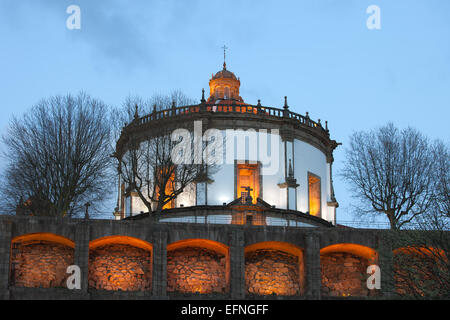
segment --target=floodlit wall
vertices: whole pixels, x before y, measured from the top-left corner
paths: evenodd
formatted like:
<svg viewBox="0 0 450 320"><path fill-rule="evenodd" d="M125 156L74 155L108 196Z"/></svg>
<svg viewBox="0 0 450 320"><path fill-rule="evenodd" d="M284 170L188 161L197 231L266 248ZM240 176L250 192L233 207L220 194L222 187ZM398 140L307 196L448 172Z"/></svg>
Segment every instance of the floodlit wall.
<svg viewBox="0 0 450 320"><path fill-rule="evenodd" d="M223 225L176 223L161 223L151 220L95 220L29 217L0 217L0 296L4 299L29 298L103 298L109 295L120 297L141 298L199 295L217 295L224 298L239 299L261 296L287 296L319 299L320 297L367 296L367 289L356 284L363 284L368 275L364 272L368 264L378 264L381 270L389 270L389 259L376 260L377 250L392 251L384 242L389 231L348 229L328 227L316 228L300 228L269 226ZM66 287L67 267L73 264L79 266L81 273L81 290L71 290ZM389 287L385 282L380 292L390 294ZM386 280L390 277L385 273L382 278Z"/></svg>
<svg viewBox="0 0 450 320"><path fill-rule="evenodd" d="M152 262L151 245L140 240L127 237L117 236L113 236L95 240L91 243L89 253L89 287L97 290L128 291L140 291L151 290L152 268Z"/></svg>
<svg viewBox="0 0 450 320"><path fill-rule="evenodd" d="M260 181L260 197L269 204L281 209L290 209L305 212L309 212L308 172L320 178L320 196L321 218L331 222L335 221L335 207L327 207L331 197L330 166L324 153L310 144L296 139L292 142L283 142L279 135L268 134L266 139L268 151L261 158L260 147L261 136L256 133L256 158L251 157L249 151L255 144L249 142L248 134L242 131L236 131L233 150L231 140L227 140L226 130L221 130L225 144L230 143L228 149L224 144L224 159L226 160L226 152L232 152L232 162L253 160L259 162L262 167L266 167L268 162L264 163L264 156L270 156L274 151L274 158L270 158L275 169L268 174L262 173ZM202 188L197 189L193 183L176 199L176 208L182 205L186 207L197 205L220 205L230 202L236 198L236 164L228 161L220 165L212 177L213 182L206 185L206 189ZM289 207L288 204L288 188L280 188L280 184L285 182L286 171L289 170L289 160L291 160L291 165L294 172L294 177L298 185L297 189L289 188ZM137 214L142 211L147 212L140 199L135 195L132 199L132 213ZM272 136L278 145L278 153L272 145ZM239 153L238 148L239 143L243 146L244 153Z"/></svg>
<svg viewBox="0 0 450 320"><path fill-rule="evenodd" d="M72 241L56 235L48 233L37 233L21 236L13 239L11 247L11 266L10 270L11 284L18 287L47 288L66 287L66 282L68 275L66 272L67 267L73 264L74 258L74 245Z"/></svg>

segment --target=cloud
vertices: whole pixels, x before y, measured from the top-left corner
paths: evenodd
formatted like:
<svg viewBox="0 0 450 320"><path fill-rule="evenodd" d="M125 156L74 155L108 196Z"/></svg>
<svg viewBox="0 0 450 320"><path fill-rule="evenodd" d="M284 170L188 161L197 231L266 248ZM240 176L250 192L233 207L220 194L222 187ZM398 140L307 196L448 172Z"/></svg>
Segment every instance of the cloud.
<svg viewBox="0 0 450 320"><path fill-rule="evenodd" d="M148 45L148 40L146 36L142 31L133 11L128 6L124 6L123 2L117 1L100 2L94 1L77 1L81 11L81 30L70 32L70 36L89 45L93 50L93 54L98 54L119 64L125 67L135 67L145 63L149 63L152 59L152 55Z"/></svg>
<svg viewBox="0 0 450 320"><path fill-rule="evenodd" d="M34 24L37 28L42 23L51 23L55 26L61 26L61 31L57 30L56 33L64 32L68 41L78 41L86 45L91 51L93 55L100 56L126 68L131 68L142 64L151 62L153 56L148 35L142 27L142 7L145 2L126 2L117 0L103 1L79 0L48 0L44 1L28 0L16 1L2 0L0 7L0 16L5 24L13 31L27 24ZM70 5L78 5L81 10L81 30L66 30L66 20L70 15L65 12ZM39 19L48 19L53 21L43 21Z"/></svg>

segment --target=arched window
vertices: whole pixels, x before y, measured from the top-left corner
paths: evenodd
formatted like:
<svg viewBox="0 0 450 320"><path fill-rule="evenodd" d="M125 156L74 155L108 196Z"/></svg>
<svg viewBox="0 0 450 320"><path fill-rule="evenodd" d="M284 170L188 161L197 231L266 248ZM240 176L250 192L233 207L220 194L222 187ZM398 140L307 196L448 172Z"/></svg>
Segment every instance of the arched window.
<svg viewBox="0 0 450 320"><path fill-rule="evenodd" d="M230 97L230 89L229 87L225 87L224 90L224 99L229 99Z"/></svg>
<svg viewBox="0 0 450 320"><path fill-rule="evenodd" d="M224 93L223 88L219 88L217 92L216 98L219 99L223 99L223 97Z"/></svg>

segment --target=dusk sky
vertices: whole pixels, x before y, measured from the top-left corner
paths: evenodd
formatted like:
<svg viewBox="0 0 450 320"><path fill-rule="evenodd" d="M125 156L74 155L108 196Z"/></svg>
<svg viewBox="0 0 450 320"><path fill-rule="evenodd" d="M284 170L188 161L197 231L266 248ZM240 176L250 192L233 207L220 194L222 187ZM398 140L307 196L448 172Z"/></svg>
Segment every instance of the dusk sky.
<svg viewBox="0 0 450 320"><path fill-rule="evenodd" d="M247 103L256 104L259 98L264 106L282 107L286 95L292 111L302 114L308 111L313 120L327 120L332 138L344 144L335 151L334 179L336 196L340 206L337 212L337 221L354 220L350 208L352 201L347 186L338 175L343 163L348 137L355 131L373 129L390 121L400 128L414 127L433 139L439 138L448 142L450 138L450 0L369 0L252 1L178 0L150 1L0 0L0 93L1 101L0 134L4 134L12 115L20 116L41 99L58 94L85 92L111 105L119 106L129 94L148 98L155 93L168 93L176 88L195 99L200 99L202 87L209 93L208 82L212 74L222 69L224 43L228 48L227 67L241 79L241 95ZM69 30L66 26L69 5L78 5L81 10L81 30ZM370 16L365 10L371 5L377 5L381 11L381 30L369 30L365 23Z"/></svg>

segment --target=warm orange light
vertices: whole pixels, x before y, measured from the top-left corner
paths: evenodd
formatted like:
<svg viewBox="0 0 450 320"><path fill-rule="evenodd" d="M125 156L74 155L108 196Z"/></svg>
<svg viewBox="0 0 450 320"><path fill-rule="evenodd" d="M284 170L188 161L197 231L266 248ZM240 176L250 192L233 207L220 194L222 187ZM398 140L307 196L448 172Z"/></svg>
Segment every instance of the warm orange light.
<svg viewBox="0 0 450 320"><path fill-rule="evenodd" d="M222 254L228 257L229 251L229 247L221 243L215 241L204 239L185 239L187 240L183 240L177 241L167 245L167 251L175 250L180 248L187 247L199 247L211 250Z"/></svg>
<svg viewBox="0 0 450 320"><path fill-rule="evenodd" d="M341 243L328 246L320 250L321 264L321 271L322 291L324 296L340 296L344 297L353 296L365 296L374 294L368 290L363 276L366 272L368 266L372 264L377 264L378 256L377 252L371 248L362 245L349 243Z"/></svg>
<svg viewBox="0 0 450 320"><path fill-rule="evenodd" d="M172 172L172 173L166 184L165 189L165 195L169 197L172 196L174 191L173 186L175 178L175 172ZM168 202L164 205L162 209L167 209L174 208L175 204L175 202L173 198L172 200ZM156 195L158 199L159 197L159 190L160 190L158 185L156 185ZM163 174L163 169L161 169L160 171L161 177Z"/></svg>
<svg viewBox="0 0 450 320"><path fill-rule="evenodd" d="M10 279L12 284L19 287L42 287L46 288L64 286L67 275L66 270L68 266L73 264L74 246L74 242L64 237L50 233L34 233L15 237L12 241L10 267Z"/></svg>
<svg viewBox="0 0 450 320"><path fill-rule="evenodd" d="M251 191L250 190L250 195L254 204L256 203L260 193L260 187L259 178L260 180L259 171L259 164L237 164L237 193L236 197L240 198L243 192L246 192L246 188L245 190L244 187L250 187Z"/></svg>
<svg viewBox="0 0 450 320"><path fill-rule="evenodd" d="M151 289L152 269L152 260L151 245L141 240L135 238L118 236L112 236L96 240L90 245L89 256L89 271L88 275L89 287L99 290L107 290L114 291L118 290L131 291L145 291Z"/></svg>
<svg viewBox="0 0 450 320"><path fill-rule="evenodd" d="M71 240L62 236L50 233L33 233L31 234L27 234L20 236L16 237L12 239L12 243L23 243L23 244L31 242L40 241L46 241L53 242L65 245L71 248L75 248L75 243Z"/></svg>
<svg viewBox="0 0 450 320"><path fill-rule="evenodd" d="M191 267L195 269L199 266L207 264L209 266L213 266L212 261L206 260L202 261L197 261L198 265L197 264L187 268L188 272L181 276L179 268L184 262L178 265L176 261L171 261L176 264L168 264L168 283L174 283L171 285L167 284L171 291L175 290L181 292L202 293L211 293L222 288L216 284L211 283L210 276L217 277L217 274L201 273L191 270ZM228 246L215 241L204 239L185 239L167 245L167 255L173 257L172 253L179 250L190 249L192 254L192 249L205 249L217 255L224 257L225 262L224 269L220 270L219 273L222 277L223 272L223 284L227 289L229 286L229 274L230 270L229 259L229 250ZM189 259L189 254L187 255L182 255L183 258Z"/></svg>
<svg viewBox="0 0 450 320"><path fill-rule="evenodd" d="M143 240L131 237L114 235L116 236L110 236L104 237L94 240L89 243L89 250L94 250L95 248L111 244L124 244L143 249L152 252L152 244L149 243Z"/></svg>
<svg viewBox="0 0 450 320"><path fill-rule="evenodd" d="M331 253L348 253L367 259L371 263L375 263L378 259L378 253L373 249L369 247L363 246L358 244L346 243L339 243L341 244L336 244L325 247L320 250L320 255L325 255Z"/></svg>
<svg viewBox="0 0 450 320"><path fill-rule="evenodd" d="M284 242L272 241L267 241L265 242L261 242L250 245L246 247L245 246L244 252L245 254L253 251L260 250L277 250L285 252L303 259L303 250L300 248L292 244Z"/></svg>
<svg viewBox="0 0 450 320"><path fill-rule="evenodd" d="M270 241L266 242L259 242L245 247L244 252L246 257L254 252L267 250L268 251L279 251L288 254L297 258L298 268L298 279L295 280L299 282L298 285L297 283L299 292L294 293L295 289L286 281L287 279L282 276L278 277L276 272L271 272L271 274L260 274L259 277L261 277L260 281L262 281L259 285L264 287L260 288L260 293L267 295L275 294L280 295L285 295L302 294L304 291L305 277L304 273L303 250L296 246L286 242ZM284 269L288 266L280 261L274 265L274 269L276 264L280 264L280 268ZM248 287L252 283L247 283Z"/></svg>
<svg viewBox="0 0 450 320"><path fill-rule="evenodd" d="M235 79L227 78L219 78L210 80L210 96L212 96L216 99L224 99L224 98L228 99L232 98L233 99L239 99L239 93L240 81Z"/></svg>
<svg viewBox="0 0 450 320"><path fill-rule="evenodd" d="M410 247L405 247L396 249L393 251L394 255L403 254L410 254L420 256L436 257L446 258L445 252L441 249L432 247L417 246L417 247L412 246Z"/></svg>
<svg viewBox="0 0 450 320"><path fill-rule="evenodd" d="M266 216L261 212L255 211L257 210L248 211L248 206L242 205L243 206L238 206L234 208L237 209L233 211L231 224L236 224L240 225L247 224L258 226L262 226L267 224L266 221Z"/></svg>
<svg viewBox="0 0 450 320"><path fill-rule="evenodd" d="M312 174L308 174L308 179L309 201L309 211L310 215L316 216L320 216L321 214L321 186L320 177L316 176Z"/></svg>

